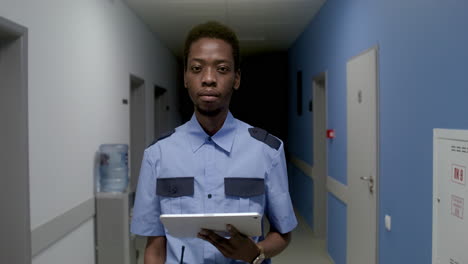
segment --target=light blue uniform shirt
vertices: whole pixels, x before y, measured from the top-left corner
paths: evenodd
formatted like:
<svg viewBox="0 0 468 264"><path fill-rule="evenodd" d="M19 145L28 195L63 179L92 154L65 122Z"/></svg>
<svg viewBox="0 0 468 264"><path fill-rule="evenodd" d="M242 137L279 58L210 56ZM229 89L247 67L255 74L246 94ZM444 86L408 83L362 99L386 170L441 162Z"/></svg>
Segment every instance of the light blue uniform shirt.
<svg viewBox="0 0 468 264"><path fill-rule="evenodd" d="M167 242L166 263L176 264L180 263L181 249L185 245L184 263L197 264L243 263L225 257L211 244L198 238L176 238L167 233L159 218L161 214L219 213L250 212L257 212L268 217L271 226L281 233L287 233L293 230L297 224L288 190L287 171L283 146L282 142L272 136L268 136L269 141L278 144L268 144L253 137L249 131L250 125L234 118L230 112L221 129L211 137L205 133L193 114L191 120L176 129L174 133L168 137L160 140L145 150L136 195L130 232L144 236L166 236ZM256 242L263 240L263 236L254 238Z"/></svg>

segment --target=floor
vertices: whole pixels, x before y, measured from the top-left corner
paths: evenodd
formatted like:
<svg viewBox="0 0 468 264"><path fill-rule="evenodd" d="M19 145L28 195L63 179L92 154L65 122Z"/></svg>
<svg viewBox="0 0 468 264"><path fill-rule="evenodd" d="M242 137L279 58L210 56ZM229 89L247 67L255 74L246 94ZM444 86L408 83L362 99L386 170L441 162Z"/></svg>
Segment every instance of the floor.
<svg viewBox="0 0 468 264"><path fill-rule="evenodd" d="M273 264L292 263L302 263L325 264L333 264L333 261L330 259L326 250L326 245L325 240L322 240L314 238L312 232L311 228L307 225L305 220L300 215L296 213L299 223L297 228L293 230L291 243L281 254L271 259Z"/></svg>
<svg viewBox="0 0 468 264"><path fill-rule="evenodd" d="M317 239L313 238L312 231L305 221L300 215L296 214L298 218L299 224L297 228L293 231L291 243L285 251L272 259L272 263L276 264L289 263L303 263L326 264L333 264L326 251L326 245L324 240ZM147 239L139 237L136 242L140 257L137 262L137 264L144 264L142 256L144 251L144 246Z"/></svg>

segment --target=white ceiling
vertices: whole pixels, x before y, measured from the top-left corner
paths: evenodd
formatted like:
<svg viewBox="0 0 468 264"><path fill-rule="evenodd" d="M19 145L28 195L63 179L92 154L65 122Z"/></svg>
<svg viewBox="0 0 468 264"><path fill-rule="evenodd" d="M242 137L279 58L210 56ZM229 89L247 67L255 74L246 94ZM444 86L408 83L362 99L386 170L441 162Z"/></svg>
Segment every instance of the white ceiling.
<svg viewBox="0 0 468 264"><path fill-rule="evenodd" d="M248 55L253 53L273 51L286 50L296 39L315 15L326 0L125 0L130 8L143 20L176 55L181 56L186 33L195 25L210 20L216 20L231 27L237 32L240 42L242 53Z"/></svg>

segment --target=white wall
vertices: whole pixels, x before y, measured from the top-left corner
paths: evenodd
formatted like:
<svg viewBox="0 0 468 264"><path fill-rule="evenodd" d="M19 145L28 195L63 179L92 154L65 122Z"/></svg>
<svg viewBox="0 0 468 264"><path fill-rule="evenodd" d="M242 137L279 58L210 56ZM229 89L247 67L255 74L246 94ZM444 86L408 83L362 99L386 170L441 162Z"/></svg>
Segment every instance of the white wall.
<svg viewBox="0 0 468 264"><path fill-rule="evenodd" d="M65 237L61 239L46 250L38 254L33 260L33 264L86 264L95 263L95 257L94 253L95 243L93 236L94 236L94 220L90 219L79 228L70 233Z"/></svg>
<svg viewBox="0 0 468 264"><path fill-rule="evenodd" d="M32 230L93 197L93 159L98 146L103 143L129 143L129 106L121 104L123 98L129 99L129 74L131 73L145 80L147 97L147 141L151 142L153 135L153 85L157 84L168 89L171 104L170 117L172 127L179 123L176 102L177 95L176 90L177 62L174 56L120 0L46 0L42 1L26 0L0 0L0 15L12 21L28 28L29 54L29 141L31 226ZM76 244L73 239L64 239L57 243L66 243L69 248L77 251L76 257L83 256L83 260L76 259L76 263L88 263L89 247ZM62 254L51 254L51 259L45 259L42 252L41 262L35 258L33 262L40 263L69 263L64 249Z"/></svg>

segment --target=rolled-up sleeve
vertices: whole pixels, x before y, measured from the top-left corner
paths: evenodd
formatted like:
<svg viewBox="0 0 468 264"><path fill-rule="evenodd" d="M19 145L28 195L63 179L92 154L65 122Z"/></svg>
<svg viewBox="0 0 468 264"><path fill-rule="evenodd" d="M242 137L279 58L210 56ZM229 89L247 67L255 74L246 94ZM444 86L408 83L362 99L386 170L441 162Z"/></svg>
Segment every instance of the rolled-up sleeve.
<svg viewBox="0 0 468 264"><path fill-rule="evenodd" d="M266 180L267 192L266 191L267 199L266 213L271 226L279 232L283 234L290 232L297 226L297 220L294 211L289 192L288 183L287 170L283 146L282 144L276 156L274 156L271 166L267 174Z"/></svg>
<svg viewBox="0 0 468 264"><path fill-rule="evenodd" d="M131 226L131 232L138 235L145 236L165 236L165 231L159 217L161 213L159 199L156 194L156 181L159 159L159 153L158 148L155 147L150 149L145 150L140 172L133 211Z"/></svg>

